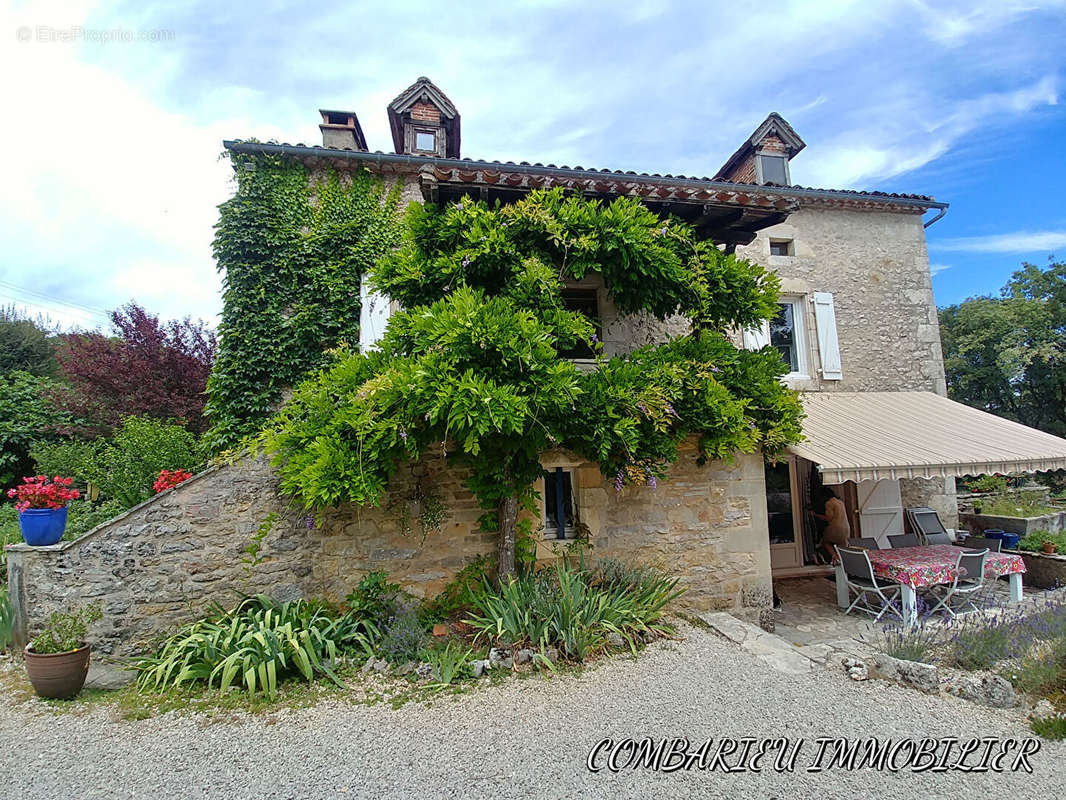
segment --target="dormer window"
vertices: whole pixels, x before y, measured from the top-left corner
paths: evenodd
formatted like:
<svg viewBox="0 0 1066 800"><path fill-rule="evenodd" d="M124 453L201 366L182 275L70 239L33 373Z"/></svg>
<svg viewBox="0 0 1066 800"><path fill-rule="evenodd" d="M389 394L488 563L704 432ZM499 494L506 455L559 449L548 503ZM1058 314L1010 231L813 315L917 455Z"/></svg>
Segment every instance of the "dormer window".
<svg viewBox="0 0 1066 800"><path fill-rule="evenodd" d="M415 149L422 152L434 153L436 150L436 137L433 132L423 131L416 131L415 136Z"/></svg>
<svg viewBox="0 0 1066 800"><path fill-rule="evenodd" d="M761 184L773 184L783 186L789 186L788 165L787 158L782 155L760 154L756 158L757 172L757 182Z"/></svg>

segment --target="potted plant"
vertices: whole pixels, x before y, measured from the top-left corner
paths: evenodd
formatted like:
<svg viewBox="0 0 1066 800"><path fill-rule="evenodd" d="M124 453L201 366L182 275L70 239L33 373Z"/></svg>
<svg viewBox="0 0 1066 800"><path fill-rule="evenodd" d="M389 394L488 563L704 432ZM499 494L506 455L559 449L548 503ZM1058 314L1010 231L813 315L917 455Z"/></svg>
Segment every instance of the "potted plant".
<svg viewBox="0 0 1066 800"><path fill-rule="evenodd" d="M1055 554L1057 551L1057 543L1053 540L1047 539L1042 542L1041 548L1043 553L1048 554Z"/></svg>
<svg viewBox="0 0 1066 800"><path fill-rule="evenodd" d="M62 539L67 520L67 503L80 497L80 491L70 488L74 480L57 476L50 480L46 476L24 477L21 485L8 490L8 497L14 499L19 518L20 528L25 542L32 546L54 545Z"/></svg>
<svg viewBox="0 0 1066 800"><path fill-rule="evenodd" d="M90 658L90 647L86 641L88 626L102 617L99 605L91 605L71 613L55 612L50 616L44 629L25 649L25 664L30 681L37 695L45 698L66 699L74 697L83 687L87 674Z"/></svg>

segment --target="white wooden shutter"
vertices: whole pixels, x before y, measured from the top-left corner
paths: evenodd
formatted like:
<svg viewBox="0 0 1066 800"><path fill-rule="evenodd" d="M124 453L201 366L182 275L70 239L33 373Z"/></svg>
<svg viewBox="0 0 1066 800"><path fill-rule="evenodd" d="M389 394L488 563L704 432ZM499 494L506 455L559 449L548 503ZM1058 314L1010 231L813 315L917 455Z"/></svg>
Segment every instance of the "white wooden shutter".
<svg viewBox="0 0 1066 800"><path fill-rule="evenodd" d="M904 533L903 512L900 484L898 480L883 479L876 481L867 480L857 483L857 498L861 536L875 538L881 548L889 548L890 544L887 537ZM853 536L858 535L852 531Z"/></svg>
<svg viewBox="0 0 1066 800"><path fill-rule="evenodd" d="M761 349L769 344L769 325L765 321L759 328L747 328L743 330L742 335L744 348L753 351Z"/></svg>
<svg viewBox="0 0 1066 800"><path fill-rule="evenodd" d="M369 288L368 282L364 279L360 286L361 306L359 340L360 352L366 352L374 348L383 335L389 319L392 304L390 298L373 291Z"/></svg>
<svg viewBox="0 0 1066 800"><path fill-rule="evenodd" d="M821 370L822 378L828 380L841 380L843 376L833 297L831 293L821 292L815 292L813 296L818 341L821 358Z"/></svg>

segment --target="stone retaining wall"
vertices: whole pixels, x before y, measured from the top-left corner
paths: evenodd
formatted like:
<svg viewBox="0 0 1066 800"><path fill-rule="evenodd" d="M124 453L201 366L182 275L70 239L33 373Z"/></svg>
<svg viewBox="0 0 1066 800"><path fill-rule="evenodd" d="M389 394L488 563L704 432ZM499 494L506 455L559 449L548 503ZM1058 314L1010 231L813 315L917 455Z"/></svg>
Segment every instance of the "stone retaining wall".
<svg viewBox="0 0 1066 800"><path fill-rule="evenodd" d="M1028 551L1011 550L1003 551L1022 556L1027 570L1024 575L1024 585L1042 589L1051 590L1066 587L1066 556L1057 554L1047 554Z"/></svg>
<svg viewBox="0 0 1066 800"><path fill-rule="evenodd" d="M320 518L310 529L306 516L291 509L278 497L276 477L264 460L254 459L210 470L72 541L45 548L8 546L9 586L21 640L38 631L50 613L91 601L100 602L105 617L90 633L98 651L124 656L143 651L155 637L181 623L201 616L212 602L230 606L240 594L264 592L283 600L309 595L341 600L368 570L382 569L414 596L434 597L461 568L479 555L495 552L496 536L479 530L480 509L463 482L465 473L437 457L400 470L392 485L393 497L405 497L419 479L436 490L449 507L449 517L439 532L431 532L423 544L417 529L404 537L392 509L345 506ZM608 555L626 560L657 561L681 577L688 607L742 611L754 618L767 614L771 596L761 457L739 456L735 465L716 463L697 468L690 446L672 472L656 489L638 488L616 493L593 465L575 463L580 518L589 526L595 556ZM246 551L259 527L273 518L253 566Z"/></svg>

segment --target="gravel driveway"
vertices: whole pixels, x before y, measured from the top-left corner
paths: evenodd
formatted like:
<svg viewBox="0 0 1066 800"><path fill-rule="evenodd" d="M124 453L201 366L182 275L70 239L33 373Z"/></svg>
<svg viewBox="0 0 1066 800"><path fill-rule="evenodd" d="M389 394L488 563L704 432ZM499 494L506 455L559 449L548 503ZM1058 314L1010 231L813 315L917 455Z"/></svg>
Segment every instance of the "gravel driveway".
<svg viewBox="0 0 1066 800"><path fill-rule="evenodd" d="M1035 773L905 773L833 770L815 773L804 771L816 752L816 737L1030 737L1019 715L982 708L960 700L932 698L880 682L853 683L835 670L795 677L779 674L712 634L690 629L685 642L655 644L638 660L618 658L575 677L513 681L426 705L351 707L333 703L302 710L208 724L201 717L172 715L143 721L114 722L104 709L81 715L41 713L26 705L0 704L0 797L28 798L245 798L448 797L780 797L784 798L1022 796L1027 799L1062 797L1066 790L1066 744L1048 742L1031 758ZM590 749L604 737L622 738L685 737L694 743L718 737L792 737L806 740L793 773L626 770L589 772L585 764Z"/></svg>

